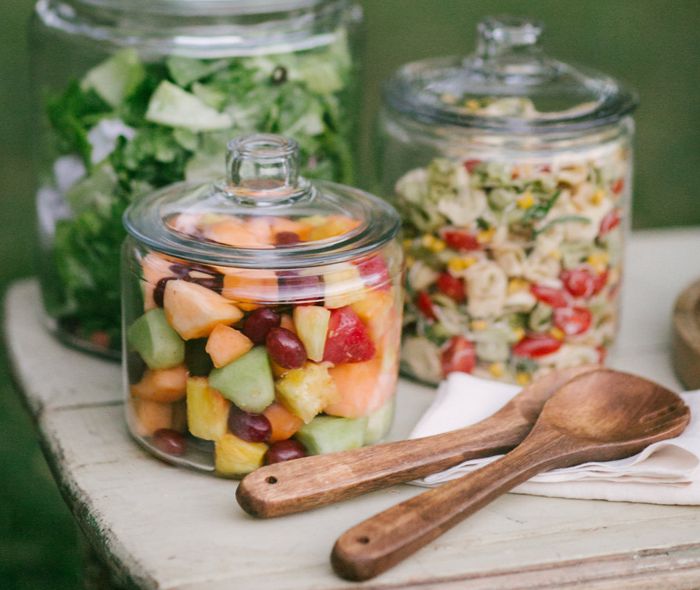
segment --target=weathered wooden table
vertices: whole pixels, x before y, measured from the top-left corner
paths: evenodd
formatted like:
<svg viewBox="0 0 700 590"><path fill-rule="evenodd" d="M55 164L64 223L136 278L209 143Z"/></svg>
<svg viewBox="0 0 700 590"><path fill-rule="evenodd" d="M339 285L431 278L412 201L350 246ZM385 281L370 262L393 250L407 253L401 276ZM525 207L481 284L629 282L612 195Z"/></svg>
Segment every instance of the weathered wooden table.
<svg viewBox="0 0 700 590"><path fill-rule="evenodd" d="M148 456L130 440L122 420L121 383L118 366L62 347L41 328L37 285L30 281L16 284L7 295L5 335L17 382L35 419L43 446L57 482L79 525L103 561L127 584L146 589L210 590L247 588L258 590L334 589L349 587L377 588L520 589L528 588L681 589L700 588L700 508L554 499L507 494L390 572L365 585L345 583L334 576L327 561L334 540L345 528L422 490L409 486L399 486L314 512L266 521L256 521L239 510L234 499L235 483L169 467ZM636 233L629 248L623 325L618 348L611 364L677 388L668 353L671 308L675 294L700 274L700 229ZM402 381L394 437L404 436L431 400L432 390Z"/></svg>

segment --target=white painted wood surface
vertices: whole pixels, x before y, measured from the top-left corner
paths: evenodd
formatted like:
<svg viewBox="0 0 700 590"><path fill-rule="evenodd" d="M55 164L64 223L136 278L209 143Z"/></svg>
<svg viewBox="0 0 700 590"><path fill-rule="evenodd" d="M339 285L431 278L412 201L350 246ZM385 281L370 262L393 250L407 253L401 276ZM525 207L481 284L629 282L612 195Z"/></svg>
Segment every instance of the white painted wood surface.
<svg viewBox="0 0 700 590"><path fill-rule="evenodd" d="M122 420L120 377L117 365L64 348L41 328L37 284L28 280L11 287L6 300L5 336L17 381L36 420L41 440L57 481L81 528L110 565L127 580L144 589L214 590L225 589L326 590L350 587L385 588L509 589L585 587L599 589L687 589L700 587L700 508L551 499L508 494L504 496L390 572L365 585L345 583L334 576L327 561L334 539L351 525L422 490L403 485L314 512L259 522L241 513L234 500L235 483L167 466L150 457L130 440ZM611 364L678 388L668 357L670 315L675 295L700 273L700 229L643 232L635 235L629 248L622 332ZM404 436L433 397L430 389L402 381L394 438Z"/></svg>

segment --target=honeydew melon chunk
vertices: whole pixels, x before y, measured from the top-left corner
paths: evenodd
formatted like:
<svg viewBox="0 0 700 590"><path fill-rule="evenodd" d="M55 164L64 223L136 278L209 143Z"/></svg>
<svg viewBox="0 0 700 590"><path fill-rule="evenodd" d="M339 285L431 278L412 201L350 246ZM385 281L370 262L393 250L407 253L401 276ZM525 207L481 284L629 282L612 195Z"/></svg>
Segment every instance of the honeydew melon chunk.
<svg viewBox="0 0 700 590"><path fill-rule="evenodd" d="M376 443L386 436L390 429L394 418L395 406L395 398L391 398L388 402L367 417L367 421L364 438L364 445L370 445Z"/></svg>
<svg viewBox="0 0 700 590"><path fill-rule="evenodd" d="M231 118L228 114L219 112L205 103L198 97L167 81L162 81L150 99L145 119L151 122L170 127L188 129L195 132L221 130L230 128L233 123Z"/></svg>
<svg viewBox="0 0 700 590"><path fill-rule="evenodd" d="M169 323L184 340L208 337L217 325L223 324L227 325L235 323L242 318L243 314L232 302L213 291L198 284L182 280L172 280L167 283L164 294L164 312Z"/></svg>
<svg viewBox="0 0 700 590"><path fill-rule="evenodd" d="M239 408L247 412L261 413L271 404L275 401L275 393L274 382L269 360L266 349L260 346L254 348L231 363L221 368L215 369L210 374L209 383L225 397L231 401Z"/></svg>
<svg viewBox="0 0 700 590"><path fill-rule="evenodd" d="M304 446L310 454L322 454L343 451L363 447L367 422L367 418L352 419L327 416L318 416L311 422L301 427L295 436Z"/></svg>
<svg viewBox="0 0 700 590"><path fill-rule="evenodd" d="M185 346L183 341L175 330L168 323L165 313L162 309L158 308L149 311L135 321L127 330L127 340L130 347L141 355L144 361L151 370L168 369L183 363L185 358Z"/></svg>
<svg viewBox="0 0 700 590"><path fill-rule="evenodd" d="M146 72L137 52L131 48L118 51L113 56L94 67L86 74L81 84L83 90L92 89L112 107L118 107L136 88L144 80Z"/></svg>

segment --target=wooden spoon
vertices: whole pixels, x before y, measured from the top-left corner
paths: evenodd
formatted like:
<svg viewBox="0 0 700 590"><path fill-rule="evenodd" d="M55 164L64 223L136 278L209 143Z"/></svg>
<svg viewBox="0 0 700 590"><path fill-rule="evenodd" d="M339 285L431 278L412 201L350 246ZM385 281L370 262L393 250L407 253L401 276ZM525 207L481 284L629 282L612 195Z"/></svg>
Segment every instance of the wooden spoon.
<svg viewBox="0 0 700 590"><path fill-rule="evenodd" d="M543 471L593 461L609 461L634 455L652 443L677 436L684 430L690 419L690 411L678 395L650 381L624 373L601 369L577 377L558 390L545 405L535 426L522 444L502 458L472 473L412 498L368 519L344 533L336 542L331 557L333 568L339 576L351 580L367 580L390 568L502 494Z"/></svg>
<svg viewBox="0 0 700 590"><path fill-rule="evenodd" d="M251 515L267 518L303 511L339 501L434 473L468 460L507 452L519 444L531 430L544 404L558 388L576 376L599 368L596 364L554 371L525 388L495 414L472 426L439 435L378 445L355 450L310 457L260 468L244 478L238 487L236 497L241 507Z"/></svg>

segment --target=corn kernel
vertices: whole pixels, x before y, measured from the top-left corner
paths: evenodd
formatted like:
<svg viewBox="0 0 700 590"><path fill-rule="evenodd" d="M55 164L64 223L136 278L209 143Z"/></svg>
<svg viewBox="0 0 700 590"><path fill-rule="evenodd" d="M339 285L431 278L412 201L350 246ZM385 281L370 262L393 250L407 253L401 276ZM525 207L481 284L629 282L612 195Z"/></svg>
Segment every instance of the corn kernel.
<svg viewBox="0 0 700 590"><path fill-rule="evenodd" d="M587 258L587 263L595 270L599 273L601 273L605 271L607 267L609 260L608 254L603 252L592 254Z"/></svg>
<svg viewBox="0 0 700 590"><path fill-rule="evenodd" d="M469 99L465 104L466 107L471 110L475 111L479 109L480 107L479 101L475 99Z"/></svg>
<svg viewBox="0 0 700 590"><path fill-rule="evenodd" d="M599 189L593 193L590 198L590 203L594 205L598 205L598 204L602 203L605 194L603 190Z"/></svg>
<svg viewBox="0 0 700 590"><path fill-rule="evenodd" d="M488 368L490 374L495 378L500 378L504 376L505 371L503 363L499 362L493 362Z"/></svg>
<svg viewBox="0 0 700 590"><path fill-rule="evenodd" d="M519 372L516 376L516 381L519 385L524 386L528 385L530 383L531 379L530 375L527 373L523 372Z"/></svg>
<svg viewBox="0 0 700 590"><path fill-rule="evenodd" d="M488 323L484 320L475 320L471 322L471 329L476 331L480 331L484 330L488 328Z"/></svg>
<svg viewBox="0 0 700 590"><path fill-rule="evenodd" d="M412 256L406 256L405 261L407 269L408 268L412 267L415 263L416 259Z"/></svg>
<svg viewBox="0 0 700 590"><path fill-rule="evenodd" d="M519 208L524 209L528 209L535 205L535 200L532 194L528 191L518 198L516 202Z"/></svg>
<svg viewBox="0 0 700 590"><path fill-rule="evenodd" d="M554 260L560 260L562 259L562 255L560 251L558 250L554 250L547 255Z"/></svg>
<svg viewBox="0 0 700 590"><path fill-rule="evenodd" d="M516 328L513 332L514 338L518 341L522 340L525 336L525 330L522 328Z"/></svg>
<svg viewBox="0 0 700 590"><path fill-rule="evenodd" d="M526 280L518 278L513 278L509 281L507 290L508 294L513 294L520 291L527 290L529 287L529 282Z"/></svg>
<svg viewBox="0 0 700 590"><path fill-rule="evenodd" d="M553 327L549 332L551 336L557 339L558 340L564 340L565 336L565 334L561 329L557 327Z"/></svg>
<svg viewBox="0 0 700 590"><path fill-rule="evenodd" d="M421 239L421 244L426 248L430 248L436 238L433 235L429 234L424 234Z"/></svg>
<svg viewBox="0 0 700 590"><path fill-rule="evenodd" d="M413 246L413 240L411 239L404 239L402 243L403 243L404 250L405 249L411 249Z"/></svg>
<svg viewBox="0 0 700 590"><path fill-rule="evenodd" d="M490 242L493 238L495 234L495 228L491 228L486 230L480 230L477 235L477 240L481 243L486 243Z"/></svg>
<svg viewBox="0 0 700 590"><path fill-rule="evenodd" d="M451 273L458 273L464 270L463 260L458 257L454 257L449 260L447 265L448 269Z"/></svg>

